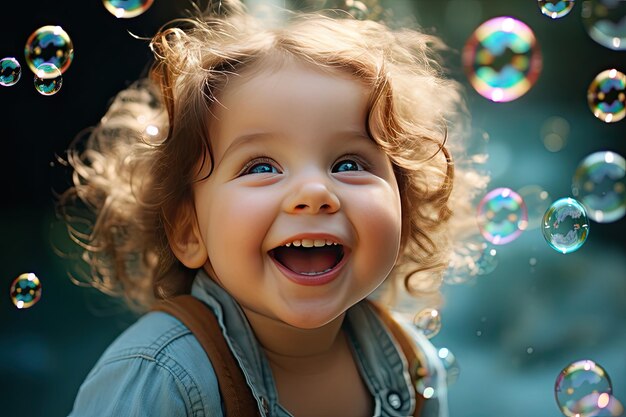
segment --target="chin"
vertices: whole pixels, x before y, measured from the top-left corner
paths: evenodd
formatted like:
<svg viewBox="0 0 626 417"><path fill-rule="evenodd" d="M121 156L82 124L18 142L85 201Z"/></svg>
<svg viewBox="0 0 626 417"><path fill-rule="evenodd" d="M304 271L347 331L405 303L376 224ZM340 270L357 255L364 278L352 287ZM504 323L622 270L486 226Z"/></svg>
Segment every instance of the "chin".
<svg viewBox="0 0 626 417"><path fill-rule="evenodd" d="M321 328L344 314L347 309L330 311L324 311L318 307L313 310L309 309L305 309L305 311L292 311L279 315L280 320L289 325L300 329L307 330Z"/></svg>

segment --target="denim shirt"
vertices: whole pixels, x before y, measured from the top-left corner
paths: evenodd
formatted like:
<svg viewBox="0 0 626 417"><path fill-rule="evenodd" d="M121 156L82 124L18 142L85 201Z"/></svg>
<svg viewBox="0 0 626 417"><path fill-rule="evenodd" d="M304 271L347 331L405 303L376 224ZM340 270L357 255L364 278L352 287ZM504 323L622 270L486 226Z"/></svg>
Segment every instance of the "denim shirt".
<svg viewBox="0 0 626 417"><path fill-rule="evenodd" d="M70 417L142 416L195 416L220 417L224 415L215 373L202 347L187 328L175 318L163 312L150 312L142 317L118 337L107 349L91 371L80 388ZM359 371L374 400L374 416L412 416L415 401L406 361L397 344L367 303L360 302L348 310L344 325L353 349ZM290 413L278 403L278 395L269 364L242 311L236 302L201 270L195 278L191 294L204 302L213 310L227 342L240 366L257 402L260 414L265 417L291 417ZM426 338L408 323L401 323L414 339L433 376L428 379L438 396L425 402L422 417L448 417L445 381L445 372L434 348Z"/></svg>

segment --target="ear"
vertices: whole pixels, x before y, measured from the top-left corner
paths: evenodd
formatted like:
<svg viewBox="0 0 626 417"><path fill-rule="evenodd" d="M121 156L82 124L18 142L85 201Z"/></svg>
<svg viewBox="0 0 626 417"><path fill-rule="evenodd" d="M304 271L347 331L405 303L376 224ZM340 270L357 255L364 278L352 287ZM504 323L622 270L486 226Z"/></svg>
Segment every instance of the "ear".
<svg viewBox="0 0 626 417"><path fill-rule="evenodd" d="M176 258L188 268L193 269L197 269L203 266L208 259L207 250L201 235L194 206L190 202L184 204L180 207L173 220L167 228L167 235L170 246Z"/></svg>

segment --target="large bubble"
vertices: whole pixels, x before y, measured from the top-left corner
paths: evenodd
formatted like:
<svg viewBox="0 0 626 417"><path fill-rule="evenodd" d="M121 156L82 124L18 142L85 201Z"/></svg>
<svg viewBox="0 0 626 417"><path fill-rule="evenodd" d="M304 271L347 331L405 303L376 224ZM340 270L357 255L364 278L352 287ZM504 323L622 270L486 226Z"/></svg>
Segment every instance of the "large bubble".
<svg viewBox="0 0 626 417"><path fill-rule="evenodd" d="M582 2L582 19L586 29L590 37L599 44L613 50L626 50L626 1L622 0L587 0Z"/></svg>
<svg viewBox="0 0 626 417"><path fill-rule="evenodd" d="M607 123L616 122L623 119L626 115L626 75L615 69L609 69L598 74L589 86L587 96L589 108L597 118Z"/></svg>
<svg viewBox="0 0 626 417"><path fill-rule="evenodd" d="M538 4L542 13L554 19L560 18L568 15L574 6L574 0L538 0Z"/></svg>
<svg viewBox="0 0 626 417"><path fill-rule="evenodd" d="M17 277L13 282L10 289L11 300L17 308L22 309L30 308L40 300L42 288L39 278L33 273L24 273Z"/></svg>
<svg viewBox="0 0 626 417"><path fill-rule="evenodd" d="M598 408L598 402L588 401L590 395L594 394L612 394L612 386L610 378L604 369L598 364L591 360L580 360L570 364L563 369L558 376L555 383L555 393L556 401L562 413L566 416L592 416Z"/></svg>
<svg viewBox="0 0 626 417"><path fill-rule="evenodd" d="M103 0L103 3L106 9L112 14L118 18L132 18L140 15L150 8L153 3L153 0Z"/></svg>
<svg viewBox="0 0 626 417"><path fill-rule="evenodd" d="M73 59L74 52L73 48L73 44L68 34L59 26L48 25L40 28L31 34L26 43L24 52L26 61L30 69L35 73L40 66L45 63L54 65L63 73L68 69Z"/></svg>
<svg viewBox="0 0 626 417"><path fill-rule="evenodd" d="M480 201L478 207L477 220L480 231L484 238L495 245L501 245L506 244L516 239L528 227L528 218L527 209L524 202L519 194L509 188L497 188L487 193Z"/></svg>
<svg viewBox="0 0 626 417"><path fill-rule="evenodd" d="M584 158L578 166L572 180L572 194L586 207L588 216L593 220L600 223L607 223L619 220L626 214L626 161L621 155L608 151L599 151L591 154Z"/></svg>
<svg viewBox="0 0 626 417"><path fill-rule="evenodd" d="M11 86L15 84L20 80L21 76L21 67L19 63L15 58L11 57L7 57L0 60L0 86Z"/></svg>
<svg viewBox="0 0 626 417"><path fill-rule="evenodd" d="M589 227L588 217L584 208L579 202L571 198L563 198L554 202L546 212L543 218L542 232L545 239L550 246L557 251L565 254L573 252L580 248L587 239Z"/></svg>
<svg viewBox="0 0 626 417"><path fill-rule="evenodd" d="M541 71L542 61L540 50L532 30L524 23L511 17L502 16L491 19L480 25L468 39L463 50L463 66L470 82L474 89L484 97L495 102L506 102L514 100L525 94L535 83Z"/></svg>

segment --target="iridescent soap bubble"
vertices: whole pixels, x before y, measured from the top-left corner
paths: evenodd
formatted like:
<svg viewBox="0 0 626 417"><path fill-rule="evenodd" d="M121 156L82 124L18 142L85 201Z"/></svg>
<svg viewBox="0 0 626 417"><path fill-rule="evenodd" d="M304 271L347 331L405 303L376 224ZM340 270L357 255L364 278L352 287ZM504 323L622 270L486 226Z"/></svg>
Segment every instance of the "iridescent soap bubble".
<svg viewBox="0 0 626 417"><path fill-rule="evenodd" d="M580 248L587 239L589 224L586 212L582 204L571 198L563 198L554 202L546 212L543 218L542 232L545 239L550 246L557 251L565 254L573 252Z"/></svg>
<svg viewBox="0 0 626 417"><path fill-rule="evenodd" d="M41 282L35 274L31 273L24 273L16 278L11 285L10 290L11 299L15 306L20 309L30 308L40 300L42 291Z"/></svg>
<svg viewBox="0 0 626 417"><path fill-rule="evenodd" d="M550 196L548 192L538 185L528 185L519 189L518 193L523 200L527 209L528 219L528 223L527 230L537 229L542 223L542 219L544 214L551 204Z"/></svg>
<svg viewBox="0 0 626 417"><path fill-rule="evenodd" d="M607 223L619 220L626 214L626 161L621 155L608 151L600 151L588 155L578 166L572 180L572 193L586 208L589 218L600 223Z"/></svg>
<svg viewBox="0 0 626 417"><path fill-rule="evenodd" d="M509 188L497 188L487 193L480 201L478 207L477 220L480 231L484 238L495 245L502 245L510 242L514 240L527 228L528 222L528 218L527 209L523 200L519 194Z"/></svg>
<svg viewBox="0 0 626 417"><path fill-rule="evenodd" d="M112 14L118 18L132 18L140 15L150 8L153 3L153 0L103 0L103 3L106 9Z"/></svg>
<svg viewBox="0 0 626 417"><path fill-rule="evenodd" d="M601 45L614 50L626 50L626 1L620 0L587 0L582 2L582 19L585 27L589 35L593 40Z"/></svg>
<svg viewBox="0 0 626 417"><path fill-rule="evenodd" d="M0 86L11 86L15 84L20 80L21 76L21 67L19 63L15 58L11 57L7 57L0 60Z"/></svg>
<svg viewBox="0 0 626 417"><path fill-rule="evenodd" d="M555 19L563 17L570 13L574 6L574 0L538 0L538 4L542 13L545 15Z"/></svg>
<svg viewBox="0 0 626 417"><path fill-rule="evenodd" d="M470 82L474 89L484 97L495 102L506 102L514 100L525 94L535 83L541 71L542 61L540 50L532 30L524 23L511 17L502 16L491 19L480 25L468 39L463 50L463 66Z"/></svg>
<svg viewBox="0 0 626 417"><path fill-rule="evenodd" d="M61 88L63 80L61 72L54 64L42 64L36 70L34 78L34 84L37 91L41 94L47 96L56 94Z"/></svg>
<svg viewBox="0 0 626 417"><path fill-rule="evenodd" d="M416 327L423 332L423 333L427 338L431 338L438 334L441 328L441 320L440 315L438 310L431 308L426 308L417 313L414 318L413 321Z"/></svg>
<svg viewBox="0 0 626 417"><path fill-rule="evenodd" d="M590 85L587 94L588 104L595 117L607 123L616 122L623 119L626 115L626 75L615 69L610 69L604 71L597 75Z"/></svg>
<svg viewBox="0 0 626 417"><path fill-rule="evenodd" d="M40 28L31 34L26 43L24 52L26 61L30 69L35 73L40 66L45 63L54 65L63 73L68 69L73 59L73 44L68 34L59 26L48 25Z"/></svg>
<svg viewBox="0 0 626 417"><path fill-rule="evenodd" d="M604 369L592 360L580 360L570 364L563 369L558 376L555 383L555 395L556 401L562 413L566 416L590 416L597 410L598 402L584 401L591 394L612 394L612 386L610 378Z"/></svg>

